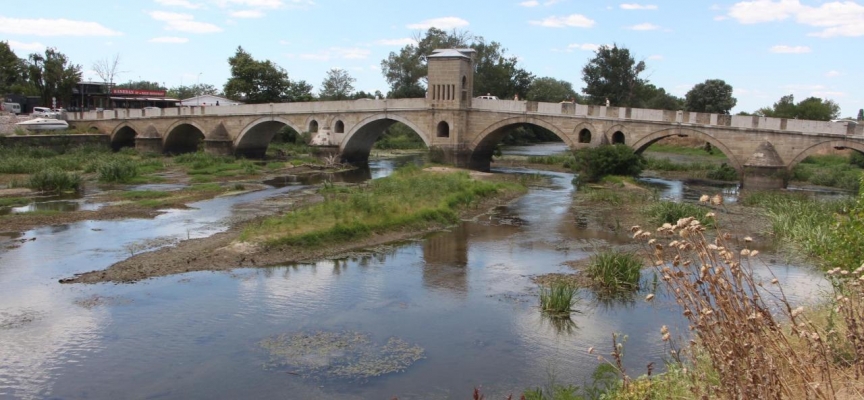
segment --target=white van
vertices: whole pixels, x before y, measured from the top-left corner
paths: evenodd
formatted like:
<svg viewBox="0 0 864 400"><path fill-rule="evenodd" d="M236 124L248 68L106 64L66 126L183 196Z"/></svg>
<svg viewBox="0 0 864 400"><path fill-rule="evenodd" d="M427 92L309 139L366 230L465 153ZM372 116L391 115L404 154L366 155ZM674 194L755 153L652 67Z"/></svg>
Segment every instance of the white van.
<svg viewBox="0 0 864 400"><path fill-rule="evenodd" d="M50 108L44 107L34 107L32 111L31 115L52 118L56 117L57 113L53 112Z"/></svg>
<svg viewBox="0 0 864 400"><path fill-rule="evenodd" d="M4 111L12 113L17 115L21 113L21 109L20 104L16 103L6 102L2 103L0 103L0 108Z"/></svg>

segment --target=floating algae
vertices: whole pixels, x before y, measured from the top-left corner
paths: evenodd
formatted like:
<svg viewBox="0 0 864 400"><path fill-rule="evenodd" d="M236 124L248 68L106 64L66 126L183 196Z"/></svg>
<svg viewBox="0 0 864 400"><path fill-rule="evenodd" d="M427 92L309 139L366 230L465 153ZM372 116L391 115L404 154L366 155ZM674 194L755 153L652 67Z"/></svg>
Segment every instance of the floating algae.
<svg viewBox="0 0 864 400"><path fill-rule="evenodd" d="M264 366L269 369L291 369L291 373L305 376L350 379L360 380L403 371L420 359L424 358L424 349L395 337L390 338L384 345L373 343L368 334L350 331L338 332L320 332L284 334L267 338L259 343L262 348L269 352L270 361Z"/></svg>

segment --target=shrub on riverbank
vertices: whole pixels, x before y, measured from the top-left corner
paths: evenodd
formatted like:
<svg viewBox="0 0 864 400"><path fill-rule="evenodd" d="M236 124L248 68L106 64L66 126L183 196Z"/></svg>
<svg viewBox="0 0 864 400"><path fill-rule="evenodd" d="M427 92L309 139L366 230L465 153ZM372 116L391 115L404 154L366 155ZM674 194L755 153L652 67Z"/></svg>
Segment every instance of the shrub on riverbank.
<svg viewBox="0 0 864 400"><path fill-rule="evenodd" d="M624 145L607 145L591 148L581 149L574 152L575 159L573 166L574 171L580 173L580 181L587 182L597 182L606 175L638 176L644 168L646 163L644 159L641 155L634 153L632 149Z"/></svg>
<svg viewBox="0 0 864 400"><path fill-rule="evenodd" d="M698 216L698 218L704 225L711 225L714 220L704 217L710 210L701 206L685 202L676 202L665 200L649 204L644 210L645 215L649 218L650 222L660 225L667 223L674 223L683 218L690 216Z"/></svg>
<svg viewBox="0 0 864 400"><path fill-rule="evenodd" d="M605 250L591 256L586 273L592 280L596 289L604 296L609 295L613 296L618 293L634 291L638 289L641 276L641 270L643 263L641 259L633 253Z"/></svg>
<svg viewBox="0 0 864 400"><path fill-rule="evenodd" d="M27 184L28 187L34 190L51 193L57 193L69 191L77 191L81 188L82 180L80 175L74 173L70 173L57 169L50 169L39 171L31 175Z"/></svg>
<svg viewBox="0 0 864 400"><path fill-rule="evenodd" d="M792 181L803 182L821 186L834 187L840 188L845 190L856 191L859 189L859 181L864 169L860 164L863 157L856 152L852 156L848 157L836 155L827 155L811 156L805 159L793 168L791 179Z"/></svg>
<svg viewBox="0 0 864 400"><path fill-rule="evenodd" d="M126 160L114 160L103 163L98 166L99 181L109 183L128 183L139 176L140 172L137 165L133 162Z"/></svg>
<svg viewBox="0 0 864 400"><path fill-rule="evenodd" d="M323 202L303 208L280 217L269 218L257 225L247 228L243 235L244 240L263 241L270 245L316 246L348 241L396 229L421 228L431 225L456 224L460 210L473 205L483 199L505 192L523 191L523 187L510 183L473 180L466 172L448 173L438 173L423 171L413 165L397 170L392 176L371 181L366 186L352 187L331 185L321 188L319 192L326 198Z"/></svg>
<svg viewBox="0 0 864 400"><path fill-rule="evenodd" d="M856 199L832 200L821 200L798 194L763 192L757 192L744 197L744 204L761 206L772 223L771 229L776 239L799 248L806 255L815 257L821 260L823 269L841 268L848 270L856 268L864 261L864 217L864 191Z"/></svg>

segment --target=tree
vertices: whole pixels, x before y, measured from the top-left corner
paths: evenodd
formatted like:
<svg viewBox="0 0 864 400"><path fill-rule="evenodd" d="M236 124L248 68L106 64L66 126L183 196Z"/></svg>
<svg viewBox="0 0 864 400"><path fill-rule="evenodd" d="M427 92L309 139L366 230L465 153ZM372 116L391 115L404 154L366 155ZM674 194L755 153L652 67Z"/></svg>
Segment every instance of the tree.
<svg viewBox="0 0 864 400"><path fill-rule="evenodd" d="M681 110L685 108L685 100L666 92L664 88L659 88L652 84L645 82L638 88L636 98L633 105L641 108L671 110Z"/></svg>
<svg viewBox="0 0 864 400"><path fill-rule="evenodd" d="M794 96L791 94L783 97L771 107L765 107L758 110L757 115L777 118L819 120L826 121L837 118L841 112L838 104L831 100L825 100L815 97L810 97L796 104L794 101Z"/></svg>
<svg viewBox="0 0 864 400"><path fill-rule="evenodd" d="M108 83L109 87L113 87L116 76L124 71L119 71L120 59L119 53L110 58L100 59L94 62L91 67L96 74L103 80L101 81Z"/></svg>
<svg viewBox="0 0 864 400"><path fill-rule="evenodd" d="M814 97L810 97L796 104L796 117L800 119L811 120L816 120L827 121L838 118L840 114L840 108L838 104L831 100Z"/></svg>
<svg viewBox="0 0 864 400"><path fill-rule="evenodd" d="M327 76L322 83L322 87L319 93L319 98L322 100L342 100L349 99L354 91L353 83L357 81L344 69L332 68L327 72Z"/></svg>
<svg viewBox="0 0 864 400"><path fill-rule="evenodd" d="M858 115L857 116L857 120L860 121L864 121L864 109L859 109Z"/></svg>
<svg viewBox="0 0 864 400"><path fill-rule="evenodd" d="M737 103L737 99L732 96L733 92L732 86L719 79L710 79L702 83L696 85L685 95L685 109L689 111L724 114L729 114L731 110Z"/></svg>
<svg viewBox="0 0 864 400"><path fill-rule="evenodd" d="M597 182L606 175L638 176L646 165L646 161L641 155L636 153L629 147L625 145L617 144L615 145L605 145L592 148L581 149L574 152L575 162L574 160L573 169L581 174L579 176L580 181L589 182Z"/></svg>
<svg viewBox="0 0 864 400"><path fill-rule="evenodd" d="M428 71L428 58L434 50L445 48L473 48L476 52L474 62L474 89L476 93L489 93L504 98L510 98L517 94L524 98L533 78L531 74L517 66L518 60L515 56L506 56L501 44L496 42L486 43L482 37L474 36L467 32L455 30L448 32L435 28L431 28L421 37L415 37L417 44L404 46L398 53L391 52L388 58L381 62L382 72L390 87L388 97L395 98L413 97L418 98L425 96Z"/></svg>
<svg viewBox="0 0 864 400"><path fill-rule="evenodd" d="M483 37L478 37L476 42L470 45L476 51L474 65L474 91L480 94L489 93L499 97L508 99L518 95L522 98L525 98L534 76L525 70L517 67L518 57L505 55L506 50L498 42L485 43Z"/></svg>
<svg viewBox="0 0 864 400"><path fill-rule="evenodd" d="M32 86L28 83L28 73L27 62L16 55L6 41L0 41L0 97L4 96L8 93L34 94Z"/></svg>
<svg viewBox="0 0 864 400"><path fill-rule="evenodd" d="M544 102L555 102L568 101L574 99L578 102L580 97L573 88L571 83L569 82L549 77L543 77L532 80L527 93L526 100Z"/></svg>
<svg viewBox="0 0 864 400"><path fill-rule="evenodd" d="M183 100L203 95L221 95L222 93L218 88L211 84L199 83L200 84L187 85L189 86L184 85L173 87L167 91L167 96L169 97Z"/></svg>
<svg viewBox="0 0 864 400"><path fill-rule="evenodd" d="M28 68L30 82L35 87L41 98L42 104L50 105L54 97L61 104L69 104L73 89L81 79L81 65L69 64L67 57L53 48L48 48L43 55L34 53L29 56L30 63Z"/></svg>
<svg viewBox="0 0 864 400"><path fill-rule="evenodd" d="M769 117L782 118L796 118L797 112L793 94L780 97L782 98L774 103L773 107L765 107L758 110L756 114Z"/></svg>
<svg viewBox="0 0 864 400"><path fill-rule="evenodd" d="M583 91L588 97L589 102L595 104L605 104L607 98L612 105L629 107L633 105L638 89L645 81L638 76L647 69L644 61L636 62L628 49L613 44L612 48L606 45L600 47L593 58L583 67L583 79L586 85Z"/></svg>
<svg viewBox="0 0 864 400"><path fill-rule="evenodd" d="M257 61L241 47L238 47L234 56L228 59L232 75L224 86L224 92L227 98L240 99L248 103L288 102L297 101L307 101L311 99L311 86L302 81L296 83L289 80L287 72L282 68L268 60L264 61Z"/></svg>

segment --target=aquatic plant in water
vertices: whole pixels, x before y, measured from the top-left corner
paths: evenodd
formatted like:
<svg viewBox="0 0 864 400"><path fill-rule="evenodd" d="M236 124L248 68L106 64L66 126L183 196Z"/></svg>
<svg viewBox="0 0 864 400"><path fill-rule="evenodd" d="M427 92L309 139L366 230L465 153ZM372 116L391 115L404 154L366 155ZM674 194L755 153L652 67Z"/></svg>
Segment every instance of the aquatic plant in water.
<svg viewBox="0 0 864 400"><path fill-rule="evenodd" d="M292 374L313 377L361 380L404 371L420 359L425 358L425 350L398 337L391 337L383 345L374 343L368 334L354 331L335 332L320 331L308 333L301 332L267 337L258 344L269 353L269 361L264 365L268 369L289 369Z"/></svg>

